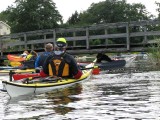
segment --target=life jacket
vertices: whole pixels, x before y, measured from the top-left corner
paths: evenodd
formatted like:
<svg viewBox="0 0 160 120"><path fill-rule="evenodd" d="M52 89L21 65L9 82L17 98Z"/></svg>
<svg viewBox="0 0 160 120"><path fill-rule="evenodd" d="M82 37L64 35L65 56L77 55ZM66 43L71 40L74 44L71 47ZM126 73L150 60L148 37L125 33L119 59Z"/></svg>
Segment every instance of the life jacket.
<svg viewBox="0 0 160 120"><path fill-rule="evenodd" d="M67 63L66 62L63 58L64 57L59 58L55 58L53 57L49 62L48 69L49 67L49 76L54 76L65 77L69 76L69 64Z"/></svg>
<svg viewBox="0 0 160 120"><path fill-rule="evenodd" d="M30 55L27 55L26 60L30 60L31 59L33 55L32 54L28 54Z"/></svg>

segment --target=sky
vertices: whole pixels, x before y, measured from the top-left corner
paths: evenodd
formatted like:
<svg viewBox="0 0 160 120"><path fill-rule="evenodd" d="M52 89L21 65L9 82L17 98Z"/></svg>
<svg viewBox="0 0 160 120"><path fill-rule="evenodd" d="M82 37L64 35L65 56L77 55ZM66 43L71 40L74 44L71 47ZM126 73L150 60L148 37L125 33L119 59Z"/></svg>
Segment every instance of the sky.
<svg viewBox="0 0 160 120"><path fill-rule="evenodd" d="M97 3L101 1L106 1L104 0L53 0L56 5L57 9L63 17L64 22L66 22L69 17L77 10L78 12L82 12L86 10L87 10L88 7L93 3ZM158 12L156 12L157 4L156 6L155 1L160 2L160 0L126 0L128 4L129 3L141 3L146 6L147 10L152 14L156 16L158 15ZM12 3L13 5L15 0L5 0L3 1L1 0L0 7L0 12L4 10L6 10L7 7L12 5Z"/></svg>

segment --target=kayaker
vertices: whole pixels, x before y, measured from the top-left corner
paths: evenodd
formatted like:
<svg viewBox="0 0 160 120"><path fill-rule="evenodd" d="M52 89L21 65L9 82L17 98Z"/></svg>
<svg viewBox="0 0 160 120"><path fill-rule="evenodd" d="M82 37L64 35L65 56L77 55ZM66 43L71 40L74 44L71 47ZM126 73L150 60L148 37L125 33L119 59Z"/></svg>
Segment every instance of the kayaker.
<svg viewBox="0 0 160 120"><path fill-rule="evenodd" d="M25 61L22 62L24 69L29 68L35 68L35 61L38 55L37 52L36 53L33 49L28 56L27 54L26 60L25 58Z"/></svg>
<svg viewBox="0 0 160 120"><path fill-rule="evenodd" d="M38 56L37 52L33 50L27 55L27 56L25 60L27 61L32 60L36 60L36 59Z"/></svg>
<svg viewBox="0 0 160 120"><path fill-rule="evenodd" d="M29 55L29 53L26 49L23 53L24 54L19 55L26 59L27 55Z"/></svg>
<svg viewBox="0 0 160 120"><path fill-rule="evenodd" d="M49 43L45 45L45 52L44 52L38 56L35 62L35 68L37 68L43 66L43 64L45 60L53 51L53 44Z"/></svg>
<svg viewBox="0 0 160 120"><path fill-rule="evenodd" d="M105 61L112 62L113 60L105 54L103 53L98 53L96 57L97 59L96 63L102 63L100 62Z"/></svg>
<svg viewBox="0 0 160 120"><path fill-rule="evenodd" d="M82 75L82 72L78 66L76 61L73 56L69 54L66 52L67 44L66 39L64 38L58 38L56 42L56 45L55 45L53 54L49 56L48 57L45 61L45 63L43 65L43 71L40 72L41 76L47 76L45 75L52 76L63 77L79 79Z"/></svg>

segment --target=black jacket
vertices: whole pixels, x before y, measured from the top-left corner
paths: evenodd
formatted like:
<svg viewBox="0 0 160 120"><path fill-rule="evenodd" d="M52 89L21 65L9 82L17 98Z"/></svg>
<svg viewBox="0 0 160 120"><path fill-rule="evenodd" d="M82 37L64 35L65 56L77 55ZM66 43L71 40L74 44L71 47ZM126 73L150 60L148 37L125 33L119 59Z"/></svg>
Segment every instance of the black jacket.
<svg viewBox="0 0 160 120"><path fill-rule="evenodd" d="M76 61L73 56L67 53L63 53L65 54L58 56L60 55L57 55L53 54L47 57L43 65L43 72L48 75L49 75L49 69L48 68L49 62L53 57L56 58L61 58L62 57L65 61L65 62L69 64L69 72L70 72L68 77L72 77L76 75L80 69L79 66L78 66Z"/></svg>

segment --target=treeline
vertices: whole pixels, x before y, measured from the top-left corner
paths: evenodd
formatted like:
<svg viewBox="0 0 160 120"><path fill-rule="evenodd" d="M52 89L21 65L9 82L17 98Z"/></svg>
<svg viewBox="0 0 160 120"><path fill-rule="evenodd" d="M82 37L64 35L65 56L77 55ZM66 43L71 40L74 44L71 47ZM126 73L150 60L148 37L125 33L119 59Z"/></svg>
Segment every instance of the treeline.
<svg viewBox="0 0 160 120"><path fill-rule="evenodd" d="M66 23L63 22L63 18L62 16L57 9L56 4L51 0L15 0L15 6L11 5L6 10L1 12L0 15L0 20L5 22L11 26L11 32L14 33L32 31L37 30L48 29L52 29L62 27L76 27L80 26L80 27L89 25L105 23L125 22L132 21L137 21L155 19L159 19L160 17L156 18L150 13L149 13L144 5L140 3L132 4L127 3L126 0L108 0L97 3L92 3L90 7L85 11L78 13L77 11L73 11L74 13L69 18ZM154 8L158 11L160 8L159 3L154 3L157 4L157 8Z"/></svg>

